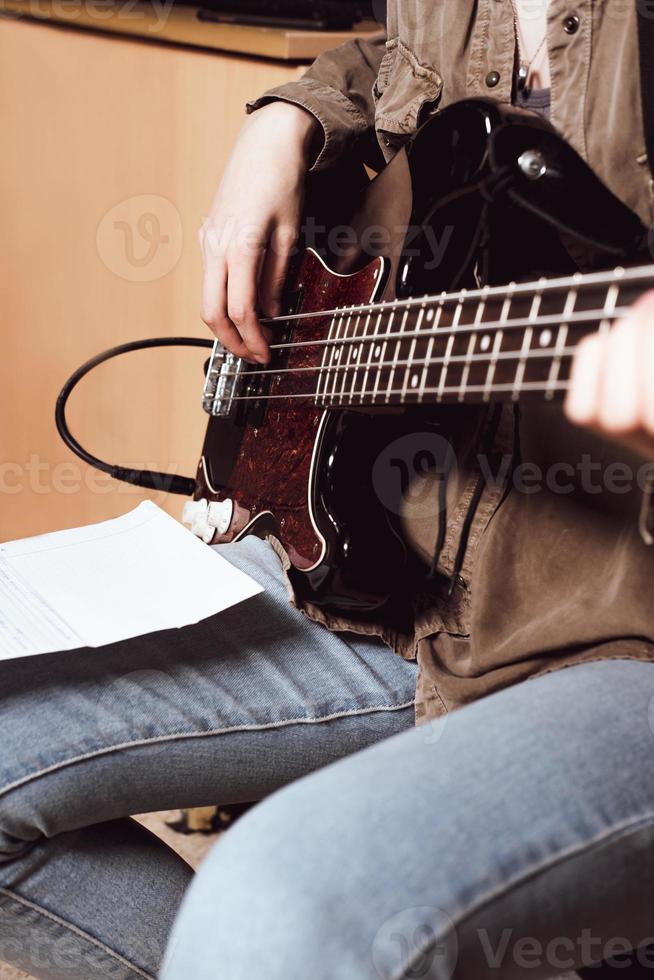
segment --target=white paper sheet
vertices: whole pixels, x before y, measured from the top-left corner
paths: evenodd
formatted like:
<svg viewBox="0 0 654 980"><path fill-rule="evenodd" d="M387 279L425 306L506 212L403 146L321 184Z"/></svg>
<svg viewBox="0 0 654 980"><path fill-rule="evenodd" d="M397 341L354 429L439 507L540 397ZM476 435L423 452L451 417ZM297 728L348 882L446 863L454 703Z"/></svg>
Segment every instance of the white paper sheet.
<svg viewBox="0 0 654 980"><path fill-rule="evenodd" d="M125 516L98 524L7 543L0 545L0 661L83 646L95 647L155 631L192 624L228 608L263 591L261 586L211 549L153 503L147 500Z"/></svg>

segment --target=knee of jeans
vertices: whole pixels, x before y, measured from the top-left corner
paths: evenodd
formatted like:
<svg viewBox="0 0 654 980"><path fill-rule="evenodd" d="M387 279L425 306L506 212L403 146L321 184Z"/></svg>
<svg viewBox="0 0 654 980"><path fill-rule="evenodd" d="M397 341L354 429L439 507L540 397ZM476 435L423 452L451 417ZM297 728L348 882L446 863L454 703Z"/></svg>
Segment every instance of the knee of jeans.
<svg viewBox="0 0 654 980"><path fill-rule="evenodd" d="M22 787L0 795L0 863L20 857L47 834L43 818L40 813L38 788L34 786Z"/></svg>
<svg viewBox="0 0 654 980"><path fill-rule="evenodd" d="M259 976L271 980L287 980L291 977L322 976L321 964L341 962L344 953L342 938L348 912L342 896L343 869L331 853L329 836L316 827L304 827L295 805L294 786L275 795L242 818L215 847L199 871L185 899L172 936L162 976L163 980L185 980L189 975L200 980L214 976L214 965L220 962L222 974L232 980Z"/></svg>

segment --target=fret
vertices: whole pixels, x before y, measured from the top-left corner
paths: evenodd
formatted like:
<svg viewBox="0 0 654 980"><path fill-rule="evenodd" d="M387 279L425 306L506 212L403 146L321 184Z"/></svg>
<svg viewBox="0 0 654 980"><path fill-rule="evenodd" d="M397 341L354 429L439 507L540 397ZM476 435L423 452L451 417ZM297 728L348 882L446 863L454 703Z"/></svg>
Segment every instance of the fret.
<svg viewBox="0 0 654 980"><path fill-rule="evenodd" d="M613 271L613 285L617 287L617 293L615 299L615 303L620 307L624 309L631 306L642 294L645 288L654 285L654 267L652 267L652 275L649 283L644 283L637 280L633 281L630 275L633 270L620 267L616 267ZM616 311L613 309L608 312L610 316Z"/></svg>
<svg viewBox="0 0 654 980"><path fill-rule="evenodd" d="M552 362L550 372L547 383L545 395L546 400L552 400L557 389L561 369L562 359L562 352L567 343L569 330L569 324L568 319L574 311L577 298L578 288L569 288L565 302L563 312L563 319L560 325L558 333Z"/></svg>
<svg viewBox="0 0 654 980"><path fill-rule="evenodd" d="M356 364L357 360L360 355L360 344L355 342L345 344L347 346L345 364L342 359L339 370L334 373L338 375L339 388L338 395L342 404L345 392L346 384L349 380L350 374L349 374L352 363ZM358 337L357 331L361 316L359 313L353 325L353 339ZM346 326L345 334L349 339L348 326ZM351 316L349 317L348 325L351 319Z"/></svg>
<svg viewBox="0 0 654 980"><path fill-rule="evenodd" d="M459 387L448 387L439 395L438 389L428 389L427 394L436 395L437 400L447 403L458 403ZM498 400L507 401L512 400L513 383L498 383L493 385L493 394ZM522 389L522 397L529 396L543 396L545 392L545 384L540 382L524 382ZM467 392L470 397L476 403L483 403L487 385L469 385ZM556 387L555 394L563 394L567 389L567 382L558 382Z"/></svg>
<svg viewBox="0 0 654 980"><path fill-rule="evenodd" d="M451 322L442 324L437 332L437 340L455 333L455 344L459 344L461 350L465 350L465 338L474 332L481 335L480 347L485 351L499 329L506 335L507 344L513 339L513 345L510 349L519 350L522 344L522 334L524 329L532 324L527 314L529 303L524 315L514 316L502 321L500 311L489 320L484 319L479 325L461 321L454 327ZM592 331L596 329L601 311L594 309L576 309L568 319L572 326ZM545 328L559 325L563 314L563 307L557 313L539 313L536 326ZM283 345L271 345L272 349L279 347L299 348L304 347L334 346L335 340L301 341ZM400 336L399 330L389 330L379 338L390 344ZM405 330L402 335L403 341L426 334L426 331ZM628 311L629 307L617 307L613 316L625 315ZM524 295L513 303L525 303L526 299ZM480 326L489 328L487 333L479 329ZM397 315L398 309L394 308L393 313ZM388 366L393 362L387 361Z"/></svg>
<svg viewBox="0 0 654 980"><path fill-rule="evenodd" d="M385 399L387 403L390 400L390 396L397 365L398 355L401 351L401 346L403 343L403 339L400 335L396 341L392 364L387 384L386 394ZM405 327L410 310L407 308L403 317L398 331L401 335Z"/></svg>
<svg viewBox="0 0 654 980"><path fill-rule="evenodd" d="M366 352L366 340L368 333L369 326L372 321L372 313L368 313L361 336L361 342L356 359L355 366L352 377L352 382L349 393L349 402L353 403L356 392L356 384L359 373L362 368L362 362Z"/></svg>
<svg viewBox="0 0 654 980"><path fill-rule="evenodd" d="M333 357L334 348L327 345L323 347L323 354L321 364L318 373L318 378L316 390L316 403L319 404L324 401L326 392L326 386L329 375L327 362L330 357ZM327 337L331 341L333 334L336 316L332 316Z"/></svg>
<svg viewBox="0 0 654 980"><path fill-rule="evenodd" d="M367 360L360 395L360 402L362 403L367 392L367 382L372 366L372 361L375 349L379 341L379 329L382 321L383 311L379 312L373 332L368 341L369 347Z"/></svg>
<svg viewBox="0 0 654 980"><path fill-rule="evenodd" d="M450 388L460 388L471 380L467 376L470 372L472 361L467 360L476 347L476 337L478 330L478 322L483 312L478 301L471 300L465 289L459 296L459 302L452 318L452 323L448 330L453 336L453 342L448 353L446 345L441 342L436 344L436 356L442 355L443 359L447 361L447 369L444 385ZM439 384L444 380L439 377Z"/></svg>
<svg viewBox="0 0 654 980"><path fill-rule="evenodd" d="M615 282L608 287L605 301L603 309L603 316L599 326L599 333L604 334L611 328L613 321L613 317L620 291L619 283ZM620 279L624 272L622 268L615 269L616 278Z"/></svg>
<svg viewBox="0 0 654 980"><path fill-rule="evenodd" d="M327 369L327 377L325 381L325 404L331 404L334 399L334 389L338 376L338 367L341 361L343 354L343 344L333 343L331 346L331 355ZM347 316L347 309L344 307L336 325L336 332L332 339L337 342L342 339L348 321Z"/></svg>
<svg viewBox="0 0 654 980"><path fill-rule="evenodd" d="M426 317L427 322L431 325L431 335L429 339L425 356L425 364L423 369L418 392L418 401L422 402L424 398L426 384L438 329L442 315L444 303L445 292L443 292L438 305L435 311L431 308L427 310Z"/></svg>
<svg viewBox="0 0 654 980"><path fill-rule="evenodd" d="M527 326L524 332L523 342L515 375L513 394L512 400L518 401L522 384L525 379L525 375L527 364L527 360L531 350L531 346L534 330L533 326ZM531 308L529 315L529 319L532 323L537 322L538 315L542 300L542 287L545 280L541 279L539 283L541 290L534 295Z"/></svg>
<svg viewBox="0 0 654 980"><path fill-rule="evenodd" d="M417 386L419 380L419 376L414 366L415 354L419 337L415 336L411 343L409 351L402 390L402 399L405 400L410 385L413 392ZM419 333L426 310L426 305L424 302L420 309L419 315L415 325L415 331Z"/></svg>
<svg viewBox="0 0 654 980"><path fill-rule="evenodd" d="M344 344L335 343L332 347L332 352L330 362L328 366L328 377L325 387L325 398L326 404L333 404L339 372L338 370L343 356ZM341 315L334 340L338 341L343 339L346 333L352 314L346 318L347 309L344 309Z"/></svg>
<svg viewBox="0 0 654 980"><path fill-rule="evenodd" d="M457 385L448 385L443 389L437 386L430 386L425 389L425 395L431 400L452 401L458 400L461 387ZM285 391L277 389L266 397L268 401L298 399L306 400L316 396L310 391ZM522 384L521 394L546 394L546 383L542 381L529 381ZM483 403L487 385L474 383L467 386L466 395L471 395L476 403ZM513 394L514 387L513 383L495 382L492 388L493 395ZM517 354L512 351L500 352L497 356L500 362L515 361ZM550 352L532 351L530 358L550 358ZM391 391L391 396L401 405L402 390L398 388ZM234 395L232 401L253 401L253 395ZM567 389L567 381L558 381L554 387L557 393ZM568 358L574 353L574 347L561 351L561 356ZM458 363L465 361L465 355L455 355L451 360ZM297 369L295 373L316 371L311 367ZM370 397L365 400L365 404L374 404L374 398L371 392ZM341 404L337 398L336 405ZM303 373L303 378L308 376Z"/></svg>
<svg viewBox="0 0 654 980"><path fill-rule="evenodd" d="M471 334L463 370L460 389L459 401L464 401L472 364L472 360L474 353L478 336L476 331ZM482 320L485 308L488 289L487 288L478 304L473 324L478 327Z"/></svg>
<svg viewBox="0 0 654 980"><path fill-rule="evenodd" d="M374 344L374 361L376 362L375 381L372 393L372 397L373 405L376 401L381 380L384 369L384 363L388 341L384 339L381 343ZM396 312L396 308L394 308L389 319L386 334L392 332L392 325Z"/></svg>
<svg viewBox="0 0 654 980"><path fill-rule="evenodd" d="M441 401L445 388L450 359L452 354L455 338L455 331L459 321L463 307L466 291L464 288L460 294L451 325L453 329L449 336L446 348L445 356L440 376L437 392L437 400Z"/></svg>
<svg viewBox="0 0 654 980"><path fill-rule="evenodd" d="M498 361L498 356L501 350L503 338L503 330L498 328L493 344L490 363L487 372L484 386L483 395L484 401L489 401ZM499 320L503 322L507 321L511 306L515 284L513 281L508 286L507 294L503 302Z"/></svg>
<svg viewBox="0 0 654 980"><path fill-rule="evenodd" d="M276 371L276 393L270 397L302 397L302 386L295 378L317 379L315 399L326 406L354 404L404 404L429 401L487 402L497 397L513 401L540 394L550 401L567 388L574 349L581 338L592 331L607 331L618 316L622 316L645 285L645 276L631 277L630 271L617 268L610 277L577 273L571 277L475 290L460 289L459 293L343 308L323 314L332 316L327 337L286 345L313 348L317 360L319 346L323 346L320 367L310 365ZM291 374L286 395L279 391L280 376Z"/></svg>

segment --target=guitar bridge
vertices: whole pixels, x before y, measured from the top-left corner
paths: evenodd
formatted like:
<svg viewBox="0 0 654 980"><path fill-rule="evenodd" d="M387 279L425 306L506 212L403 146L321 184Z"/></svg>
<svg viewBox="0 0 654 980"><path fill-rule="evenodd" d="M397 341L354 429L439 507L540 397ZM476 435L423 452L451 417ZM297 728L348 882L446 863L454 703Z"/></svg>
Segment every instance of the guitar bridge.
<svg viewBox="0 0 654 980"><path fill-rule="evenodd" d="M243 371L244 361L226 349L223 345L216 341L211 356L205 380L203 395L203 409L210 415L216 417L228 417L231 413L235 397L239 394L242 383L241 375Z"/></svg>

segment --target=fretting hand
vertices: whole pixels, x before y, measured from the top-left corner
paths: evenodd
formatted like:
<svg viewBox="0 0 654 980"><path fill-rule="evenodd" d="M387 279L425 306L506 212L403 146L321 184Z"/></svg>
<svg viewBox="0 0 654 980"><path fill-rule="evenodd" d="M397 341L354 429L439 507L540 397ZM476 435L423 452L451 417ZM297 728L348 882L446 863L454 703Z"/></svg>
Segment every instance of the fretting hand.
<svg viewBox="0 0 654 980"><path fill-rule="evenodd" d="M604 334L595 334L586 338L579 344L574 358L570 385L565 404L566 414L572 422L592 429L609 438L620 442L649 459L654 459L654 289L635 303L627 315Z"/></svg>

